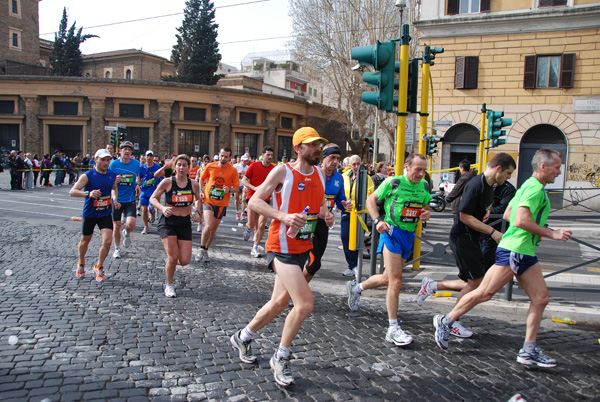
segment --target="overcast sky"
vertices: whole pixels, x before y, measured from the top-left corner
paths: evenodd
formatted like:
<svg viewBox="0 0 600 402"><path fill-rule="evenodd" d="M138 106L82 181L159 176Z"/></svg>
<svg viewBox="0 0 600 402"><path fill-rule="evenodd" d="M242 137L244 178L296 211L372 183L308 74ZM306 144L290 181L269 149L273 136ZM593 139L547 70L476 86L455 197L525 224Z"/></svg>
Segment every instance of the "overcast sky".
<svg viewBox="0 0 600 402"><path fill-rule="evenodd" d="M40 37L52 41L61 21L63 8L67 8L69 28L74 21L77 28L84 27L83 32L100 36L99 38L91 38L82 44L81 49L84 54L126 49L140 49L169 59L172 47L175 43L176 28L182 25L185 0L43 0L39 2L40 20ZM222 62L239 68L241 60L250 52L284 50L292 32L287 0L214 0L216 12L216 21L219 25L218 32L219 49L222 56ZM113 23L162 16L170 16L120 24ZM100 25L115 24L107 26Z"/></svg>

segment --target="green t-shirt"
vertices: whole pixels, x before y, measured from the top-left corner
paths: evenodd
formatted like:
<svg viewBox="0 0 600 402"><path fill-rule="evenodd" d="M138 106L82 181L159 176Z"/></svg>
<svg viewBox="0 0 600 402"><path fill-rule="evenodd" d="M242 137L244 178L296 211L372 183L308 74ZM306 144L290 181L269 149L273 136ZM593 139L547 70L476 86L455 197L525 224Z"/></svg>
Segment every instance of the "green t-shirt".
<svg viewBox="0 0 600 402"><path fill-rule="evenodd" d="M379 200L385 199L384 204L385 216L384 221L389 224L410 232L414 232L418 222L423 207L427 206L432 197L425 188L425 179L416 184L412 183L404 176L389 177L381 183L375 192ZM400 179L400 183L392 193L393 181Z"/></svg>
<svg viewBox="0 0 600 402"><path fill-rule="evenodd" d="M543 186L536 177L531 177L519 188L514 197L509 204L511 209L510 224L509 228L503 236L498 246L516 253L530 256L534 256L540 237L515 226L512 224L515 220L517 209L519 207L527 207L531 212L532 219L543 228L546 224L550 210L550 204L546 193Z"/></svg>

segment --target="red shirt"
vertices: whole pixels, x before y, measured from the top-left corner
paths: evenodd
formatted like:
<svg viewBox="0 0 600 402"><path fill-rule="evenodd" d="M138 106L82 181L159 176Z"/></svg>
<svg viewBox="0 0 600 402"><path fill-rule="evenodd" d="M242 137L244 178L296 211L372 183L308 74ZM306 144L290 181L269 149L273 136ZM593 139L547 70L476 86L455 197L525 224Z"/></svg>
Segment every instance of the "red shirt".
<svg viewBox="0 0 600 402"><path fill-rule="evenodd" d="M272 163L268 166L266 168L260 160L251 164L246 170L245 175L249 179L251 186L257 187L261 185L265 180L271 170L277 166ZM248 188L248 199L250 199L255 192L255 191ZM264 201L270 201L270 197L269 197Z"/></svg>

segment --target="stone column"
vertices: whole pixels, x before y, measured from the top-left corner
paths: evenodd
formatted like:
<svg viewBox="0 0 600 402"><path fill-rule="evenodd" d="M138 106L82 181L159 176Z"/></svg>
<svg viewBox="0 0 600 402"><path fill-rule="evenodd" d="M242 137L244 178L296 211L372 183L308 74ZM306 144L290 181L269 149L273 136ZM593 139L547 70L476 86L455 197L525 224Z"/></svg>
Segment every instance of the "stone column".
<svg viewBox="0 0 600 402"><path fill-rule="evenodd" d="M91 106L91 119L89 129L89 133L84 133L84 149L87 143L86 153L89 153L92 158L96 150L106 147L110 140L110 132L103 130L106 122L105 118L106 112L106 98L89 98Z"/></svg>
<svg viewBox="0 0 600 402"><path fill-rule="evenodd" d="M279 114L275 112L266 111L266 124L268 127L265 133L263 140L263 147L267 145L272 146L276 151L277 147L277 131ZM262 149L259 149L258 152L260 153Z"/></svg>
<svg viewBox="0 0 600 402"><path fill-rule="evenodd" d="M173 154L179 152L175 148L174 135L171 122L171 112L174 101L166 101L160 100L158 103L158 123L149 144L150 148L156 153L161 155L167 153ZM158 149L154 149L154 142Z"/></svg>
<svg viewBox="0 0 600 402"><path fill-rule="evenodd" d="M43 130L40 130L40 123L38 117L40 110L40 98L37 96L22 96L25 103L25 120L24 129L21 134L20 145L20 149L25 152L43 154L45 149L50 149L50 144L44 144Z"/></svg>
<svg viewBox="0 0 600 402"><path fill-rule="evenodd" d="M215 136L213 149L212 153L216 154L220 148L225 146L234 147L231 124L235 122L234 111L234 107L229 107L220 105L218 113L219 125L215 131Z"/></svg>

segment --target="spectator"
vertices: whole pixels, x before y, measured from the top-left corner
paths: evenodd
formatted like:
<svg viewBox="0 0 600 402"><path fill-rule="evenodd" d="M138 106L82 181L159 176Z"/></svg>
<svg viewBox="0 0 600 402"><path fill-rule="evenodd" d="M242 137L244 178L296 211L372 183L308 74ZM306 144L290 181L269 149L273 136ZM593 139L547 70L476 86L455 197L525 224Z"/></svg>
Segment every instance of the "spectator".
<svg viewBox="0 0 600 402"><path fill-rule="evenodd" d="M55 152L51 159L52 165L52 169L53 169L55 173L54 186L61 186L62 184L62 180L61 175L62 175L64 171L63 172L64 165L60 156L60 154L59 150L55 150Z"/></svg>
<svg viewBox="0 0 600 402"><path fill-rule="evenodd" d="M75 157L73 159L73 167L75 175L75 181L77 181L81 173L82 167L82 160L81 153L77 153Z"/></svg>
<svg viewBox="0 0 600 402"><path fill-rule="evenodd" d="M34 187L33 174L33 163L31 160L31 156L30 152L25 154L25 158L23 161L25 166L24 167L25 172L23 182L23 187L26 189L31 189Z"/></svg>
<svg viewBox="0 0 600 402"><path fill-rule="evenodd" d="M52 163L50 159L50 155L46 154L43 159L41 168L42 170L42 178L44 182L43 186L40 180L40 184L44 187L53 187L53 186L50 182L50 176L52 169Z"/></svg>
<svg viewBox="0 0 600 402"><path fill-rule="evenodd" d="M373 181L374 187L374 189L377 189L380 184L388 177L388 171L389 169L386 162L380 162L376 165L375 169L375 173L371 177Z"/></svg>
<svg viewBox="0 0 600 402"><path fill-rule="evenodd" d="M471 179L477 175L476 170L470 171L470 161L466 160L459 161L459 169L461 176L450 193L446 195L446 201L451 203L452 213L458 216L458 211L461 198L464 189L466 185Z"/></svg>
<svg viewBox="0 0 600 402"><path fill-rule="evenodd" d="M41 183L42 177L40 176L41 166L41 161L40 163L38 154L35 154L32 159L33 165L33 177L34 175L33 182L33 187L35 188L37 184L38 180L38 176L39 178L39 184L41 187Z"/></svg>

